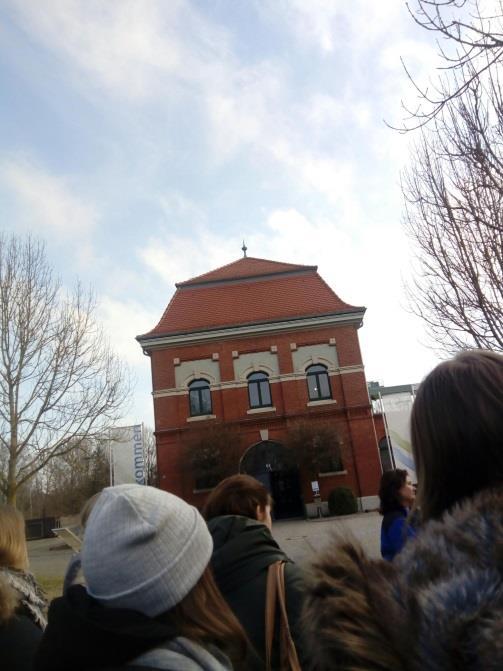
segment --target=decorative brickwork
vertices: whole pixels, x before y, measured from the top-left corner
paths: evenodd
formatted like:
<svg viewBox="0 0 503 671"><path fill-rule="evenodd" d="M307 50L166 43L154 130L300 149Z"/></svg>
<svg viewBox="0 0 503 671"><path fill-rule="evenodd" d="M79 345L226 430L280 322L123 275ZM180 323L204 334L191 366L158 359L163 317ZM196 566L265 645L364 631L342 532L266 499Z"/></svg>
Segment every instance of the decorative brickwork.
<svg viewBox="0 0 503 671"><path fill-rule="evenodd" d="M349 486L358 498L377 495L381 471L373 419L367 389L357 331L361 325L365 308L351 306L341 301L316 272L316 267L277 263L260 259L243 258L225 267L177 285L177 290L158 325L137 340L151 359L155 422L160 486L199 506L203 504L206 494L197 490L193 476L184 461L184 448L194 431L202 432L206 422L213 432L218 424L231 429L241 454L267 438L272 446L286 444L289 430L301 419L312 424L331 422L340 438L343 470L335 473L324 473L319 482L322 499L326 500L331 489L339 485ZM213 417L193 423L186 420L190 415L187 384L181 382L181 371L190 370L192 361L195 373L207 379L210 385ZM309 398L305 367L314 363L326 365L332 398L313 403ZM247 376L256 369L266 373L273 406L251 413ZM300 472L300 490L305 505L312 502L310 477ZM277 474L271 473L271 481L277 482ZM264 478L267 474L269 464L264 464Z"/></svg>

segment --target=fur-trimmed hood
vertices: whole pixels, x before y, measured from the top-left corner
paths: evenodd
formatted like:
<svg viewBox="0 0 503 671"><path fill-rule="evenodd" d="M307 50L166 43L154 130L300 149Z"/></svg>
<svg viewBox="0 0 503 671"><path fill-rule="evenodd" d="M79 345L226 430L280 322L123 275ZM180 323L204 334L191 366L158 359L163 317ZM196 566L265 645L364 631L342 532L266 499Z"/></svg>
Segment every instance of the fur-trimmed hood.
<svg viewBox="0 0 503 671"><path fill-rule="evenodd" d="M484 492L456 507L439 521L430 521L392 562L368 559L361 548L351 543L333 545L313 566L304 612L304 626L315 669L321 671L334 669L352 671L495 671L503 668L503 491Z"/></svg>
<svg viewBox="0 0 503 671"><path fill-rule="evenodd" d="M43 630L46 624L45 610L47 606L47 600L43 591L32 574L22 570L5 567L0 567L0 578L6 582L17 594L19 598L19 603L17 607L18 613L26 615L38 626Z"/></svg>
<svg viewBox="0 0 503 671"><path fill-rule="evenodd" d="M15 612L19 605L20 598L18 594L9 584L5 578L0 575L0 626L7 622L14 616Z"/></svg>

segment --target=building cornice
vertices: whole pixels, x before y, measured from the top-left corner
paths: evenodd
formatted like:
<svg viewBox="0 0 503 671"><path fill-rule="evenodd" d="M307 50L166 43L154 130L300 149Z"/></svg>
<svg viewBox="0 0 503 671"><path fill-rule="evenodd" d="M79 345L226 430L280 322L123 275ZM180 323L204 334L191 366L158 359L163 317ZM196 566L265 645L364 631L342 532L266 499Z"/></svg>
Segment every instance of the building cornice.
<svg viewBox="0 0 503 671"><path fill-rule="evenodd" d="M210 342L217 340L255 336L286 332L302 329L324 327L328 326L353 325L359 328L362 324L365 308L351 311L319 316L263 323L227 327L201 331L160 335L143 335L135 337L147 355L152 350L178 345L189 345Z"/></svg>

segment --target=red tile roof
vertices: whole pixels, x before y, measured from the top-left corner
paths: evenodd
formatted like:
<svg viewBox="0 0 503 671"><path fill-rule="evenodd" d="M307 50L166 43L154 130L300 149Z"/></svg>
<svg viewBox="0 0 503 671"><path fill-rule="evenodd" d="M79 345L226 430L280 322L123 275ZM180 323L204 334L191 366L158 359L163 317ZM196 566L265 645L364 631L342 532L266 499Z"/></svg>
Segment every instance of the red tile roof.
<svg viewBox="0 0 503 671"><path fill-rule="evenodd" d="M144 336L153 337L178 333L186 333L251 324L256 324L364 310L343 302L316 272L316 266L304 266L250 258L243 258L228 265L177 285L177 289L157 326Z"/></svg>
<svg viewBox="0 0 503 671"><path fill-rule="evenodd" d="M177 287L180 287L209 282L221 281L231 279L246 278L310 269L316 270L317 266L310 266L291 264L250 257L245 257L206 273L176 284Z"/></svg>

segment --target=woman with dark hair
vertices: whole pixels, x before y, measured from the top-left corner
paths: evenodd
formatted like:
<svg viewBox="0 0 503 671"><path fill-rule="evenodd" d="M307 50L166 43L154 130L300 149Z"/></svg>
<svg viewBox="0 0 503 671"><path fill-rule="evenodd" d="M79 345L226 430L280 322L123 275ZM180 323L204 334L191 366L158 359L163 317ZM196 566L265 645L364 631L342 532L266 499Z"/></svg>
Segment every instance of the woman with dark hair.
<svg viewBox="0 0 503 671"><path fill-rule="evenodd" d="M82 567L86 585L71 585L62 597L54 600L49 609L48 624L41 642L34 668L39 671L82 671L127 669L178 671L182 669L193 671L228 671L233 668L242 668L248 652L247 636L215 585L209 565L213 546L206 524L197 510L172 494L148 486L120 485L104 489L95 503L86 526L82 550Z"/></svg>
<svg viewBox="0 0 503 671"><path fill-rule="evenodd" d="M361 547L348 543L337 546L313 565L313 581L308 590L305 624L316 670L341 669L412 671L419 669L454 669L458 671L503 670L503 355L494 352L473 350L460 353L453 359L437 366L420 385L412 410L411 437L418 478L418 499L423 525L415 540L408 543L392 563L368 559Z"/></svg>
<svg viewBox="0 0 503 671"><path fill-rule="evenodd" d="M288 620L301 665L305 664L304 651L301 644L300 622L303 594L303 574L282 551L271 535L271 515L272 499L265 487L254 478L246 475L234 475L221 481L210 494L203 509L203 513L214 541L214 549L211 564L217 584L229 605L243 626L260 659L256 660L255 668L264 670L266 653L265 612L268 569L271 564L280 561L285 562L284 573ZM280 661L278 635L276 630L272 652L272 669L279 669Z"/></svg>
<svg viewBox="0 0 503 671"><path fill-rule="evenodd" d="M406 470L396 469L382 474L379 493L380 503L380 513L383 517L381 528L381 554L383 558L390 561L400 552L408 538L415 537L416 533L414 526L407 520L415 498L415 492L411 479Z"/></svg>
<svg viewBox="0 0 503 671"><path fill-rule="evenodd" d="M423 519L437 519L456 504L488 489L500 487L503 483L503 356L495 352L480 350L469 350L459 354L452 360L441 364L431 372L419 387L411 416L411 437L418 478L418 499Z"/></svg>

